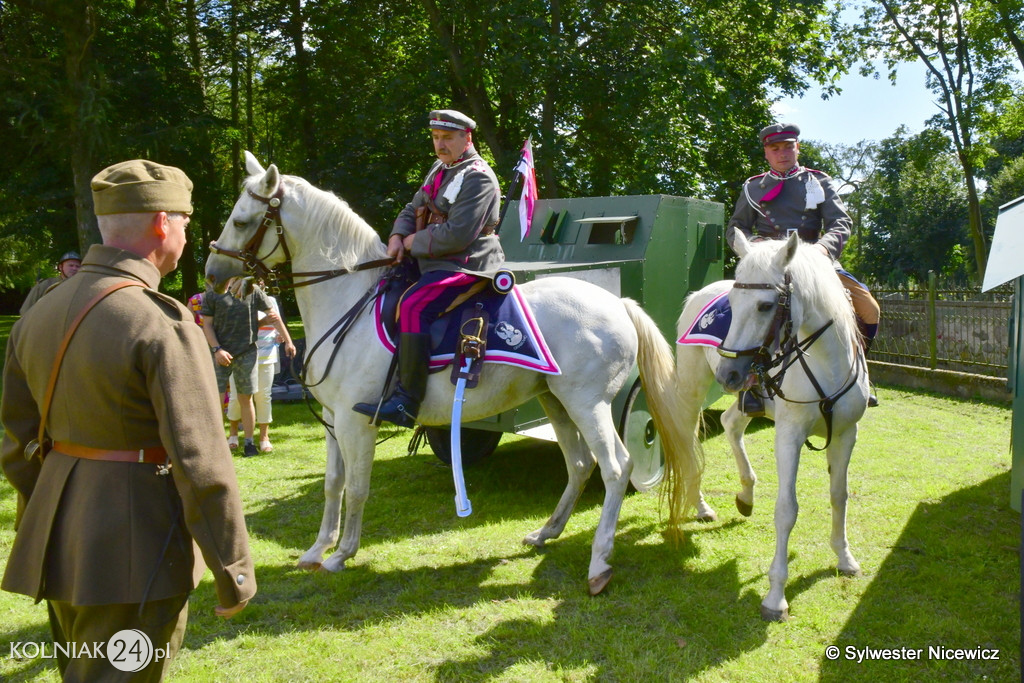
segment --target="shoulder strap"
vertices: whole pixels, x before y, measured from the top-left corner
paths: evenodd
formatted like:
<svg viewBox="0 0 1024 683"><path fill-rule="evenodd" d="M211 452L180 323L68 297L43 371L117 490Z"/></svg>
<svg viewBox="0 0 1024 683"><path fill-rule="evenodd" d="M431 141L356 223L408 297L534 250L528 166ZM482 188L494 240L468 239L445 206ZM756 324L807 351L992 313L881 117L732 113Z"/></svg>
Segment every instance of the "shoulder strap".
<svg viewBox="0 0 1024 683"><path fill-rule="evenodd" d="M38 437L38 445L43 449L46 423L51 402L56 383L66 350L72 338L83 319L99 302L117 290L131 286L146 287L143 283L127 280L115 284L102 291L89 301L72 322L63 339L58 351L52 368L42 406ZM41 453L45 455L45 450Z"/></svg>

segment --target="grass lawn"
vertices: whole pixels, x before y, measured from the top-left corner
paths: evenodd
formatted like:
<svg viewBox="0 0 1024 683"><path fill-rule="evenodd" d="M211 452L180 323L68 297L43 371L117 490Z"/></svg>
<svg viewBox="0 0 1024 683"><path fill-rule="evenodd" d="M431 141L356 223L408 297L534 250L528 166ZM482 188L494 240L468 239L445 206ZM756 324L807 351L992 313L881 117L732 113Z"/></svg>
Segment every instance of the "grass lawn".
<svg viewBox="0 0 1024 683"><path fill-rule="evenodd" d="M723 435L708 438L705 496L720 514L718 523L688 526L688 541L675 548L663 538L663 510L657 494L630 494L621 509L612 582L603 594L592 599L586 592L587 566L603 493L599 477L593 477L562 537L539 551L519 542L550 515L565 484L564 466L556 446L509 436L490 459L465 471L474 513L464 520L455 516L451 473L424 446L417 455L406 454L409 431L379 446L359 552L338 575L301 572L293 565L314 540L320 521L325 450L321 431L303 405L275 405L274 454L236 461L255 556L260 591L249 608L229 623L213 617L214 594L208 577L192 596L189 630L170 677L176 681L921 681L1019 681L1019 516L1008 508L1010 409L881 387L881 404L864 418L850 470L849 535L853 552L866 573L860 578L838 577L829 543L830 512L824 455L804 451L798 484L800 515L790 542L789 623L763 623L758 616L774 544L773 509L776 483L769 423L756 420L747 438L759 482L753 517L741 518L731 503L739 482ZM0 681L57 681L52 661L10 658L8 642L44 642L48 637L45 608L26 597L0 593ZM6 482L0 484L0 564L6 559L13 536L14 494ZM929 648L998 649L997 661L930 658ZM921 652L918 660L854 660L866 648ZM839 647L839 660L826 657L828 646Z"/></svg>

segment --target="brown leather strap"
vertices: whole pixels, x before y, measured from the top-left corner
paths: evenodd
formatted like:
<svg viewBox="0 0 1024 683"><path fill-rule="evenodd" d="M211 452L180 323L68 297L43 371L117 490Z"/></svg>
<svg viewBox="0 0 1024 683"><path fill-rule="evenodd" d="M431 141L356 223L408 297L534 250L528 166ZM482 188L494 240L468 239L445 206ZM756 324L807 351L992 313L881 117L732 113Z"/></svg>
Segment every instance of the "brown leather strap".
<svg viewBox="0 0 1024 683"><path fill-rule="evenodd" d="M58 441L53 444L53 450L71 456L84 459L120 462L159 464L165 464L169 458L166 449L161 446L142 449L119 450L105 449L99 449L68 442Z"/></svg>
<svg viewBox="0 0 1024 683"><path fill-rule="evenodd" d="M66 350L78 327L88 312L107 296L120 289L131 286L145 287L145 284L135 281L126 280L117 283L102 291L86 304L73 321L67 331L59 348L52 368L42 406L38 436L38 442L41 456L45 457L45 449L44 445L46 422L56 383Z"/></svg>

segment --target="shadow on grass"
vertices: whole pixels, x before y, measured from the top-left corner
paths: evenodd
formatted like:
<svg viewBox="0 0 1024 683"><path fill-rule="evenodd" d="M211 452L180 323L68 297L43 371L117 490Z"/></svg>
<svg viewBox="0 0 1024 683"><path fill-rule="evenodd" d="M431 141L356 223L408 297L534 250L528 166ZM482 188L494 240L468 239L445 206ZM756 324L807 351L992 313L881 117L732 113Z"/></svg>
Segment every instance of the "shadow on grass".
<svg viewBox="0 0 1024 683"><path fill-rule="evenodd" d="M458 518L454 513L452 472L425 447L417 455L378 460L374 463L369 497L364 510L362 545L366 546L454 528L484 526L494 521L546 516L553 512L567 482L567 475L560 449L553 443L520 441L501 445L487 460L464 470L467 487L474 511L470 517ZM301 552L313 544L320 526L324 504L323 475L301 473L294 476L290 492L246 514L250 532ZM574 514L602 504L604 488L596 469L577 504Z"/></svg>
<svg viewBox="0 0 1024 683"><path fill-rule="evenodd" d="M821 681L874 680L1018 680L1020 675L1019 586L1019 516L1004 505L1011 475L1006 472L971 488L962 489L936 502L919 503L887 559L883 562L834 645L840 649L839 660L821 660ZM847 659L847 647L902 648L921 651L918 660L898 661L877 660L859 662ZM929 658L929 646L969 650L987 648L999 650L999 661L963 661ZM877 633L899 633L894 639L879 643ZM1005 576L1005 584L994 589L991 576ZM898 631L891 627L895 619L901 624Z"/></svg>
<svg viewBox="0 0 1024 683"><path fill-rule="evenodd" d="M23 628L12 632L3 631L0 635L0 646L3 657L8 658L13 644L46 644L47 652L52 652L51 636L46 616L46 609L44 605L39 605L42 621L35 626ZM14 658L7 659L7 671L1 680L11 683L35 680L50 668L57 672L56 660L36 657L22 659L20 668L16 669L10 665ZM35 653L35 649L27 649L28 653ZM22 647L21 652L25 654L26 650ZM28 601L28 597L23 598Z"/></svg>
<svg viewBox="0 0 1024 683"><path fill-rule="evenodd" d="M260 593L241 619L225 623L212 618L213 598L209 590L199 590L192 597L194 627L186 636L186 648L199 649L221 638L272 636L306 630L314 632L329 628L354 632L415 619L444 610L464 610L494 602L535 600L554 605L551 612L539 605L536 619L525 617L506 618L473 637L472 655L434 659L433 676L438 680L490 680L505 673L518 662L543 661L554 671L593 668L588 680L646 680L655 671L676 671L682 676L712 668L765 644L769 626L756 618L760 597L740 580L736 559L727 561L705 572L684 569L684 557L661 544L636 544L657 530L648 524L621 529L616 545L615 576L604 593L592 598L587 593L584 571L590 556L591 530L564 536L541 550L508 543L509 553L462 562L380 572L359 564L334 575L302 572L289 567L259 566ZM526 582L514 575L506 580L503 568L522 559L533 560L541 556Z"/></svg>

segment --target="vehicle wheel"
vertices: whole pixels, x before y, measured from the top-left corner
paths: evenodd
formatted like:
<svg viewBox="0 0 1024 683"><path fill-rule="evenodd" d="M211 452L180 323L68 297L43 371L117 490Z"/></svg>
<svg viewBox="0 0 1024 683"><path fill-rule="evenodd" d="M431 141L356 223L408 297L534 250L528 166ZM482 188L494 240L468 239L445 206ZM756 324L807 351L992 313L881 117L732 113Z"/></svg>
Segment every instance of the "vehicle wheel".
<svg viewBox="0 0 1024 683"><path fill-rule="evenodd" d="M657 432L652 416L649 412L641 382L638 377L631 389L626 401L620 423L619 433L633 461L633 468L630 478L632 484L640 493L659 485L664 475L664 454L662 450L660 436Z"/></svg>
<svg viewBox="0 0 1024 683"><path fill-rule="evenodd" d="M463 427L461 431L462 453L462 460L463 466L468 466L480 461L494 452L502 436L502 432L467 428ZM447 465L451 465L451 432L450 427L424 427L424 432L431 449L439 460Z"/></svg>

